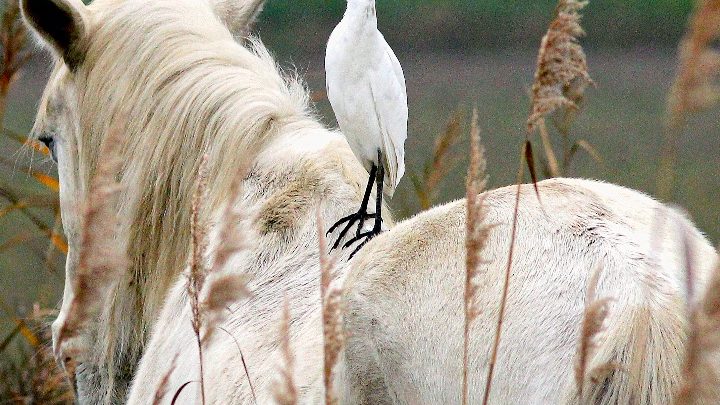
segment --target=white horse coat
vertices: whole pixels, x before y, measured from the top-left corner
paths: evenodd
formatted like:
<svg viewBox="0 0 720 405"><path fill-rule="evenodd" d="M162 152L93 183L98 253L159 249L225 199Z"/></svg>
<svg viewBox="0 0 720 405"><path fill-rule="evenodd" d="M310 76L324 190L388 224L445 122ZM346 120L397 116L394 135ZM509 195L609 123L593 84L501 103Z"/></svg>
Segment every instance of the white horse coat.
<svg viewBox="0 0 720 405"><path fill-rule="evenodd" d="M98 159L98 147L118 117L130 118L125 131L121 182L125 187L118 204L131 263L128 274L118 281L105 310L82 338L56 347L56 354L83 352L78 378L81 402L151 403L175 356L178 362L169 377L167 401L183 383L199 380L199 364L182 273L189 253L190 198L202 156L208 154L210 188L202 217L216 223L229 198L228 189L237 167L251 163L238 206L257 220L246 225L253 246L232 259L230 269L251 275L254 298L236 303L223 326L232 336L217 331L204 353L206 395L209 403L253 403L240 355L242 349L260 404L270 403L281 362L278 348L281 301L287 295L291 306L290 342L296 358L295 380L303 403L319 403L323 395L318 252L315 216L317 209L327 225L357 208L366 174L340 134L324 129L310 113L305 89L294 79L283 78L262 44L239 45L230 33L244 31L261 6L260 1L136 0L97 0L87 7L76 0L25 0L22 8L28 22L60 56L39 111L35 131L57 137L63 219L70 246L64 303L54 329L65 321L78 247L77 201L81 201ZM673 230L679 224L689 230L700 284L716 259L715 251L687 219L638 192L594 181L558 179L540 183L544 212L528 187L524 187L506 318L491 399L493 403L536 403L577 402L572 379L574 358L588 275L598 264L604 266L598 293L614 298L607 327L591 365L615 361L630 372L611 371L586 389L598 403L613 403L629 398L638 403L667 402L678 385L685 336L684 325L682 246ZM462 368L462 281L464 277L464 201L437 207L400 224L370 242L352 262L346 262L347 251L337 252L336 284L344 283L346 346L336 371L336 389L343 403L458 403ZM481 296L484 310L471 332L470 378L472 403L481 399L507 254L515 188L503 188L488 193L488 222L497 224L485 249ZM199 385L191 382L180 394L180 403L198 402ZM665 227L653 228L654 219L667 216Z"/></svg>

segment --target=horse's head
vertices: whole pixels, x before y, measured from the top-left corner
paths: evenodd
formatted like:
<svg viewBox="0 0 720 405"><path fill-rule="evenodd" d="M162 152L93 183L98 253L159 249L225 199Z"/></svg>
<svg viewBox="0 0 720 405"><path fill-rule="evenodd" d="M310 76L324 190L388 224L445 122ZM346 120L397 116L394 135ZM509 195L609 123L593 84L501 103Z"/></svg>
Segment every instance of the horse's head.
<svg viewBox="0 0 720 405"><path fill-rule="evenodd" d="M213 19L222 23L236 36L244 35L248 26L260 11L264 0L184 0L162 1L130 0L96 0L89 7L79 0L22 0L21 6L24 19L55 57L55 66L43 95L33 130L33 136L51 145L58 165L62 219L69 246L63 302L58 318L53 324L53 343L58 360L67 361L70 353L81 353L88 348L76 342L63 343L61 348L56 340L58 331L65 321L70 302L74 294L72 280L77 263L81 228L80 212L78 208L85 199L90 177L98 160L99 147L112 123L99 121L97 117L105 109L116 109L108 114L105 121L111 121L131 110L122 111L130 98L121 91L126 91L135 71L123 72L123 76L102 76L107 70L122 71L122 65L138 51L132 47L124 56L115 53L125 45L122 39L113 42L112 37L114 33L124 38L132 38L135 44L154 34L151 23L142 24L142 12L177 7L188 10L187 19L204 18L202 24L214 26ZM110 17L114 18L114 26L108 27ZM84 361L82 354L76 361ZM137 117L129 116L128 122ZM119 26L124 32L116 32ZM162 66L151 66L152 70Z"/></svg>

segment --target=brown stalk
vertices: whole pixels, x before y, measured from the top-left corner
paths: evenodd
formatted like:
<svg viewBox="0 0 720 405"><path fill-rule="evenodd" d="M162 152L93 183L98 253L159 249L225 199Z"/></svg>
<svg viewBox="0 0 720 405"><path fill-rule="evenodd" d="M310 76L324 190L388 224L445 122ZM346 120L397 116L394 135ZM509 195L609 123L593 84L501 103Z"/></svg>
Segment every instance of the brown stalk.
<svg viewBox="0 0 720 405"><path fill-rule="evenodd" d="M224 332L228 335L233 339L235 343L241 358L241 360L246 378L247 378L253 399L253 403L257 404L257 398L254 386L252 382L248 368L242 350L238 341L233 334L226 329L222 327L218 327L218 329Z"/></svg>
<svg viewBox="0 0 720 405"><path fill-rule="evenodd" d="M341 300L342 290L338 288L331 288L332 272L335 266L335 260L328 255L325 234L325 227L318 207L316 218L319 245L320 271L321 269L320 287L323 329L324 363L323 379L325 390L325 404L330 405L338 404L338 400L333 391L333 375L332 371L337 361L343 345Z"/></svg>
<svg viewBox="0 0 720 405"><path fill-rule="evenodd" d="M677 138L682 132L688 117L693 113L712 107L720 100L720 86L717 81L720 76L720 53L713 48L713 43L720 38L720 0L697 0L694 12L689 19L686 32L679 45L679 67L667 99L667 121L657 182L657 193L660 198L667 199L671 197L674 180L675 163L677 158Z"/></svg>
<svg viewBox="0 0 720 405"><path fill-rule="evenodd" d="M49 333L33 333L33 338L27 341L30 347L30 351L20 350L12 356L0 357L0 396L4 403L27 404L66 404L73 403L75 399L72 388L64 371L55 360L52 352ZM33 314L30 319L24 320L18 326L16 334L23 334L22 329L33 330L43 329L47 332L45 316L36 303L33 308Z"/></svg>
<svg viewBox="0 0 720 405"><path fill-rule="evenodd" d="M720 0L698 0L695 9L689 19L687 30L679 46L679 67L668 97L668 111L671 127L676 128L682 126L688 114L705 109L715 104L720 98L720 88L717 84L717 80L720 73L720 54L712 48L712 43L720 37Z"/></svg>
<svg viewBox="0 0 720 405"><path fill-rule="evenodd" d="M598 267L592 274L586 290L585 305L577 354L577 363L575 367L575 379L579 401L584 402L583 394L585 381L588 374L587 365L597 347L596 339L603 330L605 321L607 317L610 298L596 298L597 285L602 271L602 267Z"/></svg>
<svg viewBox="0 0 720 405"><path fill-rule="evenodd" d="M683 382L675 399L675 405L688 405L720 402L720 377L718 373L716 360L720 352L720 260L713 271L704 294L697 303L691 294L692 289L688 290L688 309L689 333L686 345L686 354L683 369ZM695 278L692 260L686 260L688 285L694 284ZM692 254L690 250L686 248L686 258L691 258Z"/></svg>
<svg viewBox="0 0 720 405"><path fill-rule="evenodd" d="M517 174L517 183L516 194L511 231L510 244L500 304L498 319L496 326L495 337L493 342L486 381L486 385L482 405L488 405L496 361L501 337L502 327L506 306L507 297L509 289L510 276L512 267L512 262L514 255L514 250L517 233L517 226L521 193L521 188L524 177L524 165L530 144L527 140L523 145L521 151L519 168ZM540 192L536 187L536 193Z"/></svg>
<svg viewBox="0 0 720 405"><path fill-rule="evenodd" d="M423 210L429 209L435 201L440 183L456 165L459 160L455 147L462 138L462 127L463 113L457 110L449 119L444 131L436 137L433 151L432 160L424 169L422 183L418 181L414 182L415 190L419 200L420 205Z"/></svg>
<svg viewBox="0 0 720 405"><path fill-rule="evenodd" d="M531 112L527 122L528 132L532 133L539 128L542 141L551 176L560 176L570 163L569 143L568 139L570 127L584 98L584 93L587 86L593 84L588 72L585 54L577 39L585 34L580 25L581 16L579 12L587 3L574 0L560 0L556 9L556 15L542 40L538 54L531 99ZM545 118L552 115L560 115L555 123L559 131L563 136L565 148L563 165L561 169L552 147L545 122Z"/></svg>
<svg viewBox="0 0 720 405"><path fill-rule="evenodd" d="M226 271L226 266L230 258L248 246L242 226L246 216L236 209L236 204L242 195L242 182L247 169L243 165L231 183L229 191L230 195L220 220L221 224L218 235L218 243L213 256L212 267L207 268L205 262L208 245L208 226L201 216L206 214L204 204L207 199L208 155L203 155L198 172L197 184L192 203L191 228L192 253L189 266L187 290L190 300L192 315L192 324L199 350L201 398L205 404L204 364L204 347L210 340L218 326L225 320L228 306L242 298L250 297L251 293L247 287L248 278L243 274Z"/></svg>
<svg viewBox="0 0 720 405"><path fill-rule="evenodd" d="M200 217L203 203L206 198L208 155L203 155L198 172L198 179L192 201L192 206L190 230L191 234L191 255L189 267L187 289L190 300L192 315L192 326L197 342L200 367L201 404L205 404L204 370L203 359L203 346L201 336L201 329L203 322L203 313L200 303L200 295L207 274L204 263L207 246L207 229L204 222L201 223Z"/></svg>
<svg viewBox="0 0 720 405"><path fill-rule="evenodd" d="M553 149L548 130L544 119L540 119L537 124L537 126L539 129L540 136L545 154L548 164L549 173L551 177L556 177L561 176L561 170L557 158Z"/></svg>
<svg viewBox="0 0 720 405"><path fill-rule="evenodd" d="M485 189L487 182L485 152L480 140L480 133L478 123L478 112L474 109L471 123L470 138L470 163L468 169L466 181L466 273L464 289L464 325L462 401L463 405L468 404L469 388L468 380L469 336L471 324L476 319L480 312L477 301L477 297L479 290L478 279L481 261L481 252L485 247L491 227L485 224L484 195L480 195Z"/></svg>
<svg viewBox="0 0 720 405"><path fill-rule="evenodd" d="M285 365L281 368L280 373L281 380L279 384L274 387L274 397L277 403L281 405L296 405L298 402L298 394L294 379L294 357L290 345L290 320L291 318L289 300L286 296L283 303L282 315L280 325L280 347Z"/></svg>
<svg viewBox="0 0 720 405"><path fill-rule="evenodd" d="M167 394L168 390L168 385L170 377L176 367L176 362L178 357L177 353L173 358L171 362L167 372L163 376L155 392L153 401L153 405L160 405L162 401Z"/></svg>
<svg viewBox="0 0 720 405"><path fill-rule="evenodd" d="M66 339L76 336L84 329L86 324L101 308L106 299L108 289L122 276L127 266L127 257L124 249L119 249L117 244L119 221L116 209L117 193L122 189L116 178L122 164L120 149L122 142L121 131L116 127L111 130L101 146L101 157L90 185L82 219L82 229L78 263L73 283L74 296L70 304L67 318L60 331L58 339L59 345ZM72 354L64 353L70 358Z"/></svg>

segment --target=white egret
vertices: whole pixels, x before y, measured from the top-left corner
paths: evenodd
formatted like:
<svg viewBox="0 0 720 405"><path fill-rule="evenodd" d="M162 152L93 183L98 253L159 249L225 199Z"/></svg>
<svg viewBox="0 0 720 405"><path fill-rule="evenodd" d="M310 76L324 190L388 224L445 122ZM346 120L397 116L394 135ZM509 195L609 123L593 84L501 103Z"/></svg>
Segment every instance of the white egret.
<svg viewBox="0 0 720 405"><path fill-rule="evenodd" d="M375 0L348 0L345 14L330 36L327 47L325 63L327 94L341 130L344 134L353 152L369 172L369 178L359 211L341 219L329 229L328 235L342 224L346 223L332 249L336 248L354 223L358 224L356 234L342 247L347 247L362 240L351 256L355 254L365 243L381 232L381 210L383 191L390 199L404 173L404 144L407 134L408 107L405 80L399 61L377 27ZM369 199L374 182L376 185L376 205L374 213L367 213ZM374 226L370 231L362 232L365 220L374 218Z"/></svg>

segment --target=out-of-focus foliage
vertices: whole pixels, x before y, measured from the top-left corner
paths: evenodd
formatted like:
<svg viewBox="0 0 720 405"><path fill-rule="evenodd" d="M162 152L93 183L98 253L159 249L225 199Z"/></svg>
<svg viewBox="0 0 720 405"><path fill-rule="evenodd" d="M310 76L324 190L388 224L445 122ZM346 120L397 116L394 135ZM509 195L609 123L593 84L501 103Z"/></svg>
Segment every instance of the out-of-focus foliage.
<svg viewBox="0 0 720 405"><path fill-rule="evenodd" d="M538 38L543 35L556 4L554 0L516 1L498 0L377 0L380 29L394 48L463 50L476 49L499 49L511 42L517 46L536 47ZM588 33L587 46L629 47L646 45L659 46L675 46L683 31L687 15L692 7L692 0L604 0L590 2L584 17L584 27ZM259 24L263 38L267 41L281 44L289 49L299 49L321 52L329 34L343 13L346 0L306 0L302 1L268 0Z"/></svg>

